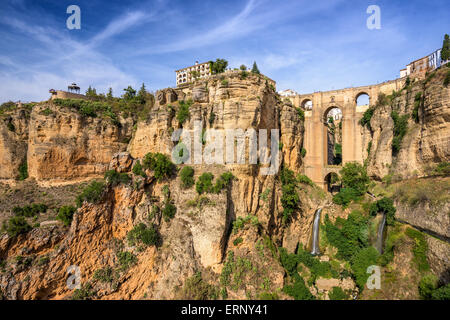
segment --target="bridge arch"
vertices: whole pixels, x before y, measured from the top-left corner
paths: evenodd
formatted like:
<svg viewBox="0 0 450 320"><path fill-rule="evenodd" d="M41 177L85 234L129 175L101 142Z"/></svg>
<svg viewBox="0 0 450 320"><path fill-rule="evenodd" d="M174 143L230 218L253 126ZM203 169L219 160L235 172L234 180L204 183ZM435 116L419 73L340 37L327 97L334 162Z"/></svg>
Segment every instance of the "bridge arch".
<svg viewBox="0 0 450 320"><path fill-rule="evenodd" d="M327 191L332 193L336 192L340 192L339 191L341 187L340 177L338 173L333 171L325 175L324 180L324 184L326 188Z"/></svg>
<svg viewBox="0 0 450 320"><path fill-rule="evenodd" d="M356 106L366 106L370 105L371 98L368 92L364 91L360 91L355 97L355 102Z"/></svg>
<svg viewBox="0 0 450 320"><path fill-rule="evenodd" d="M308 98L304 99L301 103L301 107L306 110L312 110L313 106L313 103L311 99Z"/></svg>

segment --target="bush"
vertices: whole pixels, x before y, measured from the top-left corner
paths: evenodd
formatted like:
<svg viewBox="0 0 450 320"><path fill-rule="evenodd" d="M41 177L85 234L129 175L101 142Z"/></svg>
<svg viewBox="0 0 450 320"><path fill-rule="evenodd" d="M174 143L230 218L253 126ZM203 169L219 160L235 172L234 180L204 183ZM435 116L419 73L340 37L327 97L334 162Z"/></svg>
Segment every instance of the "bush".
<svg viewBox="0 0 450 320"><path fill-rule="evenodd" d="M340 172L341 176L341 180L344 188L351 188L355 190L356 194L361 196L365 194L368 190L370 179L368 175L367 176L367 171L365 167L358 163L354 162L350 162L345 164L345 165Z"/></svg>
<svg viewBox="0 0 450 320"><path fill-rule="evenodd" d="M117 251L117 256L120 267L120 271L124 271L126 270L137 262L137 258L133 253L126 251L119 251L118 253Z"/></svg>
<svg viewBox="0 0 450 320"><path fill-rule="evenodd" d="M356 201L360 199L360 197L359 192L352 188L342 188L337 194L333 196L333 202L339 205L341 205L345 208L349 205L351 201Z"/></svg>
<svg viewBox="0 0 450 320"><path fill-rule="evenodd" d="M450 83L450 71L447 71L447 73L444 79L443 84L443 85L447 87Z"/></svg>
<svg viewBox="0 0 450 320"><path fill-rule="evenodd" d="M348 295L341 289L343 288L337 287L333 287L331 291L330 291L328 295L329 295L330 300L346 300L348 299Z"/></svg>
<svg viewBox="0 0 450 320"><path fill-rule="evenodd" d="M446 285L439 288L432 292L432 299L435 300L450 300L450 284L446 284Z"/></svg>
<svg viewBox="0 0 450 320"><path fill-rule="evenodd" d="M297 211L300 205L300 199L297 190L296 180L292 171L284 167L281 172L280 178L282 183L282 194L281 201L283 208L283 220L285 223L289 221L294 212Z"/></svg>
<svg viewBox="0 0 450 320"><path fill-rule="evenodd" d="M391 118L393 119L394 123L394 135L392 143L392 151L394 156L398 154L399 150L400 150L402 141L407 131L408 121L408 115L399 116L398 112L394 111L391 114Z"/></svg>
<svg viewBox="0 0 450 320"><path fill-rule="evenodd" d="M393 200L390 198L385 197L371 204L369 212L370 212L370 215L374 216L378 213L382 213L386 215L386 221L388 225L392 225L394 224L395 216L396 209L393 204Z"/></svg>
<svg viewBox="0 0 450 320"><path fill-rule="evenodd" d="M133 174L141 176L144 178L146 177L146 175L141 164L139 160L138 159L136 163L133 167L132 170Z"/></svg>
<svg viewBox="0 0 450 320"><path fill-rule="evenodd" d="M307 176L305 175L299 174L297 177L297 181L302 184L304 184L314 187L315 185L313 181Z"/></svg>
<svg viewBox="0 0 450 320"><path fill-rule="evenodd" d="M86 284L81 285L81 288L75 290L71 298L73 300L89 300L95 296L96 294L96 292L92 290L92 287L90 283L86 283Z"/></svg>
<svg viewBox="0 0 450 320"><path fill-rule="evenodd" d="M360 122L361 126L367 126L368 129L371 130L370 122L376 108L370 107L364 112L362 119L361 117Z"/></svg>
<svg viewBox="0 0 450 320"><path fill-rule="evenodd" d="M65 226L69 226L71 223L73 219L73 216L77 209L72 206L64 206L59 209L58 214L56 218L61 221Z"/></svg>
<svg viewBox="0 0 450 320"><path fill-rule="evenodd" d="M27 160L25 159L19 167L19 174L17 179L21 181L22 181L28 178L28 173Z"/></svg>
<svg viewBox="0 0 450 320"><path fill-rule="evenodd" d="M203 173L198 179L196 183L196 190L198 194L207 193L211 192L213 185L212 187L213 174L209 172L205 172L207 173Z"/></svg>
<svg viewBox="0 0 450 320"><path fill-rule="evenodd" d="M201 272L197 272L191 277L187 279L184 285L183 290L183 299L192 300L201 300L216 299L218 295L217 289L212 285L209 284L202 279Z"/></svg>
<svg viewBox="0 0 450 320"><path fill-rule="evenodd" d="M304 111L300 108L297 108L297 113L300 120L303 121L305 120L305 115Z"/></svg>
<svg viewBox="0 0 450 320"><path fill-rule="evenodd" d="M164 207L162 210L162 214L164 218L164 219L167 223L169 221L174 217L177 210L176 206L172 204L170 200L166 200L166 202Z"/></svg>
<svg viewBox="0 0 450 320"><path fill-rule="evenodd" d="M47 210L47 205L43 204L33 204L31 205L27 205L23 207L14 207L12 211L16 216L33 217L34 217L41 213L45 213Z"/></svg>
<svg viewBox="0 0 450 320"><path fill-rule="evenodd" d="M143 169L149 169L153 171L155 177L158 181L162 181L163 179L171 177L175 169L175 165L172 163L168 157L160 153L147 153L142 162Z"/></svg>
<svg viewBox="0 0 450 320"><path fill-rule="evenodd" d="M424 234L417 230L410 228L408 228L405 233L409 237L415 241L415 244L412 251L414 255L413 261L414 261L420 273L422 273L430 270L430 267L428 263L427 257L428 245Z"/></svg>
<svg viewBox="0 0 450 320"><path fill-rule="evenodd" d="M446 176L450 175L450 162L440 162L433 171L433 174L436 175L442 176Z"/></svg>
<svg viewBox="0 0 450 320"><path fill-rule="evenodd" d="M377 250L371 246L366 248L359 250L351 260L351 266L354 274L356 278L356 283L360 289L363 289L365 285L370 274L367 273L367 268L372 265L376 265L377 260L379 255Z"/></svg>
<svg viewBox="0 0 450 320"><path fill-rule="evenodd" d="M115 280L115 276L114 271L112 268L108 266L109 267L102 268L95 271L93 277L94 280L99 281L103 283L111 283Z"/></svg>
<svg viewBox="0 0 450 320"><path fill-rule="evenodd" d="M157 245L159 241L159 236L157 231L154 225L148 227L143 223L139 223L141 224L136 225L132 230L128 232L127 237L128 241L131 246L134 246L139 243L142 243L147 246L153 245Z"/></svg>
<svg viewBox="0 0 450 320"><path fill-rule="evenodd" d="M2 230L6 231L10 237L15 237L19 235L20 234L26 233L32 229L32 228L27 222L23 216L12 216L7 222L3 222Z"/></svg>
<svg viewBox="0 0 450 320"><path fill-rule="evenodd" d="M292 285L287 285L283 288L283 292L291 296L296 300L315 300L314 296L311 293L308 288L305 284L304 280L300 275L296 274L293 276L294 282Z"/></svg>
<svg viewBox="0 0 450 320"><path fill-rule="evenodd" d="M330 244L338 249L337 258L346 260L347 261L351 261L352 257L361 249L368 246L368 219L359 212L357 211L352 211L347 218L348 219L337 218L335 224L331 223L328 215L325 216L325 226L324 226L326 238Z"/></svg>
<svg viewBox="0 0 450 320"><path fill-rule="evenodd" d="M99 201L100 200L104 190L105 186L104 182L93 181L86 187L84 189L81 194L77 196L76 201L77 207L81 207L84 201L86 201L89 203L95 203Z"/></svg>
<svg viewBox="0 0 450 320"><path fill-rule="evenodd" d="M259 224L258 218L256 216L252 215L248 215L247 217L239 217L233 222L232 233L235 234L241 229L248 223L250 223L254 226L258 226Z"/></svg>
<svg viewBox="0 0 450 320"><path fill-rule="evenodd" d="M180 172L180 177L182 182L182 186L185 188L189 188L193 186L195 184L194 175L194 170L193 168L189 166L186 166L182 168Z"/></svg>
<svg viewBox="0 0 450 320"><path fill-rule="evenodd" d="M114 170L110 170L106 172L105 171L104 177L107 182L113 186L121 184L121 183L126 184L130 181L130 178L128 174L126 173L119 173Z"/></svg>
<svg viewBox="0 0 450 320"><path fill-rule="evenodd" d="M433 298L432 297L433 291L437 289L438 285L438 277L433 274L428 274L424 276L423 276L419 283L418 287L421 298L425 300L429 300Z"/></svg>
<svg viewBox="0 0 450 320"><path fill-rule="evenodd" d="M186 101L188 102L182 101L180 101L179 106L180 106L178 111L176 117L180 125L182 125L186 120L190 118L190 113L189 109L193 103L193 101L191 100Z"/></svg>
<svg viewBox="0 0 450 320"><path fill-rule="evenodd" d="M307 150L306 149L302 147L301 150L301 154L302 158L306 158L305 157L307 153Z"/></svg>
<svg viewBox="0 0 450 320"><path fill-rule="evenodd" d="M212 190L215 193L220 193L220 191L228 187L234 178L233 174L230 172L225 172L217 179L215 184Z"/></svg>

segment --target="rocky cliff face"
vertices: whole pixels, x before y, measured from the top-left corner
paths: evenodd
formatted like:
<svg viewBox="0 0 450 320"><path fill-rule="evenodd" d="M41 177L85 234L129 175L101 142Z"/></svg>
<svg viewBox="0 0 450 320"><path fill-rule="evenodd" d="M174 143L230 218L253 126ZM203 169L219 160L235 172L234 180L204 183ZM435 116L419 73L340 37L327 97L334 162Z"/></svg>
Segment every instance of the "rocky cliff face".
<svg viewBox="0 0 450 320"><path fill-rule="evenodd" d="M429 168L441 162L448 161L450 154L450 88L442 85L448 68L444 68L431 74L427 79L415 82L387 98L376 107L370 122L371 130L363 129L363 135L366 142L363 148L367 149L371 141L371 150L368 160L368 172L373 178L381 180L385 176L392 173L401 178L408 178L429 175ZM402 141L399 153L393 157L392 148L392 143L394 136L394 122L391 116L392 111L398 112L399 116L406 115L408 120L407 131ZM412 117L415 108L419 114L416 122Z"/></svg>
<svg viewBox="0 0 450 320"><path fill-rule="evenodd" d="M0 239L0 262L8 261L0 275L0 295L8 299L54 299L69 298L75 293L67 284L69 267L76 266L80 270L83 298L110 299L167 299L192 297L186 292L189 280L199 272L205 282L213 286L211 297L236 299L257 298L262 294L276 293L278 298L289 298L282 290L287 275L277 248L283 246L289 254L309 248L315 209L323 206L322 219L327 213L333 222L337 217L346 218L351 210L332 204L331 195L304 183L298 188L299 206L288 224L283 222L283 187L278 175L260 175L264 164L250 164L248 151L244 154L245 164L192 164L196 181L202 173L209 172L217 179L223 172L231 172L235 178L229 186L217 194L198 195L194 187L182 188L179 176L158 182L148 169L146 178L131 173L132 167L149 152L159 152L169 156L176 143L170 138L178 128L193 132L196 122L201 121L203 130L267 129L270 138L270 129L280 129L280 163L297 174L304 170L301 155L304 127L297 110L289 103L283 102L263 76L236 72L221 76L213 76L181 88L160 90L156 95L156 103L144 120L135 124L130 120L120 119L120 126L98 118L84 118L75 111L46 102L34 106L29 118L15 115L0 125L0 144L4 149L0 178L14 179L20 163L27 159L29 176L39 181L76 181L80 178L96 177L109 169L129 174L131 182L108 185L97 203L86 203L77 210L69 229L58 223L40 227L14 238L4 235ZM393 171L408 177L416 171L425 176L427 162L436 163L448 159L448 89L438 84L442 76L438 75L425 84L417 83L394 99L392 104L380 104L371 119L371 130L362 128L366 148L373 141L368 164L369 173L378 180ZM393 123L390 113L395 108L401 115L410 113L418 90L424 90L426 99L419 114L420 123L409 120L407 132L398 155L392 157ZM335 285L353 292L356 284L346 273L346 264L335 259L332 266L343 275L333 279L319 277L315 284L307 283L307 287L316 297L326 299ZM442 221L448 221L445 212L429 220L418 212L412 214L398 202L398 217L415 226L423 226L438 233L449 233ZM129 233L141 223L154 226L161 240L156 246L136 245L129 241ZM433 272L443 274L448 266L445 253L449 244L430 240L430 261L435 261ZM173 219L166 219L161 211L168 199L177 208ZM181 124L176 112L190 99L189 117ZM324 263L336 255L336 249L328 247L321 259ZM408 243L408 256L406 260L410 264L412 243ZM14 123L15 133L8 129L8 121ZM417 298L417 290L404 296ZM237 229L232 227L235 220L242 222ZM402 257L400 253L394 263L401 264ZM225 293L216 291L224 286L228 288ZM312 274L305 266L302 274ZM408 166L409 157L415 158ZM325 239L321 245L328 246Z"/></svg>

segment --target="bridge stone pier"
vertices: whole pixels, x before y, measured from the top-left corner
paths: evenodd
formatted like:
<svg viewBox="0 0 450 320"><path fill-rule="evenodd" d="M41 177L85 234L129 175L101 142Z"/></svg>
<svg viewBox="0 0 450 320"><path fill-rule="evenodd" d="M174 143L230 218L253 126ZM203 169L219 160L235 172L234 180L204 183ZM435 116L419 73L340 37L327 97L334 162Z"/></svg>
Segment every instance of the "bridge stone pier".
<svg viewBox="0 0 450 320"><path fill-rule="evenodd" d="M324 188L327 186L326 181L327 175L334 173L338 174L342 166L328 165L327 151L328 147L327 134L327 115L330 110L338 107L342 113L342 164L354 161L363 163L366 151L363 144L362 128L359 122L365 112L370 106L375 104L380 93L388 95L395 91L402 89L406 80L402 78L375 85L363 86L331 91L297 95L289 98L295 107L301 107L305 109L305 128L304 147L307 152L304 160L305 174L313 180L318 185ZM357 106L357 99L364 94L368 95L370 100L369 105Z"/></svg>

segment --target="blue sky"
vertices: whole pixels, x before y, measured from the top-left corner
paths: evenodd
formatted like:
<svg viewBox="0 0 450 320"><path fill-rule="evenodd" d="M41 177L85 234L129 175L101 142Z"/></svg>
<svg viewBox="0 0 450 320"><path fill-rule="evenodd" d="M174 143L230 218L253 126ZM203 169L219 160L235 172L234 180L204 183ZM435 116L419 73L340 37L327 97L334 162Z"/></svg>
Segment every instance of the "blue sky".
<svg viewBox="0 0 450 320"><path fill-rule="evenodd" d="M138 87L143 81L150 91L175 85L175 70L192 64L197 60L202 62L222 58L227 59L231 67L250 66L256 61L262 73L277 81L277 90L290 88L302 93L378 83L398 77L399 70L411 61L423 56L442 46L443 35L450 32L450 13L448 0L368 1L319 0L315 1L292 0L274 1L269 0L215 1L204 0L100 1L0 0L0 103L8 100L37 101L48 99L48 89L65 89L70 82L77 82L84 92L90 84L100 92L106 92L110 86L116 96L123 94L122 89L130 85ZM66 28L67 7L74 4L81 8L81 30L70 30ZM366 27L367 7L374 4L381 8L381 30L370 30Z"/></svg>

